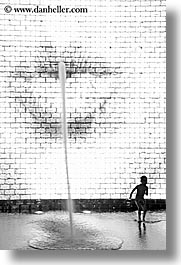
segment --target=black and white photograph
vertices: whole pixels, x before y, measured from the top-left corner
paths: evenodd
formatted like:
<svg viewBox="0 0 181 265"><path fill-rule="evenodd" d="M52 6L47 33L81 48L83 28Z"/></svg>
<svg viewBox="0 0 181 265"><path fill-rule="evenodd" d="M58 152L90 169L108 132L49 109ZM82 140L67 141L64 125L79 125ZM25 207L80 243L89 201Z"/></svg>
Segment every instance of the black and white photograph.
<svg viewBox="0 0 181 265"><path fill-rule="evenodd" d="M166 0L112 0L108 1L94 0L35 0L2 0L0 4L0 167L0 250L32 250L36 252L42 250L112 250L122 252L126 250L166 250Z"/></svg>

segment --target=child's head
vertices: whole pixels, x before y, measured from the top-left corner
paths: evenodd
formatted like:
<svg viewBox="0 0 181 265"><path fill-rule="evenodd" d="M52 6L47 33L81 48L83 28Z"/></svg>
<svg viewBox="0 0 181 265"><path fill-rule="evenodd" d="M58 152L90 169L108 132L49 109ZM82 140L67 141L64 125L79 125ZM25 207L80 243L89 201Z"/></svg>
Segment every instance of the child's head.
<svg viewBox="0 0 181 265"><path fill-rule="evenodd" d="M146 176L142 176L141 179L141 183L143 184L147 184L147 177Z"/></svg>

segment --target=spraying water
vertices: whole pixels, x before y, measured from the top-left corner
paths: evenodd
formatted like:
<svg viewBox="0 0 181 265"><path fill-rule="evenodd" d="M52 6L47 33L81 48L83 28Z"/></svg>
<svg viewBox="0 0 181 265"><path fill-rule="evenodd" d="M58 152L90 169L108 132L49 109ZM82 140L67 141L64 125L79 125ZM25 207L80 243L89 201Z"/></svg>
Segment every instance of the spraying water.
<svg viewBox="0 0 181 265"><path fill-rule="evenodd" d="M70 187L69 172L68 167L67 142L67 130L66 111L66 101L65 90L66 72L65 65L62 61L61 63L60 61L58 69L60 82L62 94L62 107L63 117L62 121L63 129L63 134L64 150L65 158L66 176L67 180L68 196L68 208L69 212L70 226L71 237L73 240L73 223L72 212L73 212L72 208L72 204Z"/></svg>

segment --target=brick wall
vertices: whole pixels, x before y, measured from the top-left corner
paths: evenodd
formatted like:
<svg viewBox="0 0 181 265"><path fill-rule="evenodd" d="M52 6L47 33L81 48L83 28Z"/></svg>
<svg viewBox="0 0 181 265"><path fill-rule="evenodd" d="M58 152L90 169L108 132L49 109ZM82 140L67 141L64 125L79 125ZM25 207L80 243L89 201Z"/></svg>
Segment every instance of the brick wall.
<svg viewBox="0 0 181 265"><path fill-rule="evenodd" d="M60 85L58 78L58 61L64 61L67 69L67 80L66 84L67 98L68 146L70 179L72 198L77 199L122 199L127 197L131 190L139 181L140 175L145 174L149 179L149 199L165 199L166 193L166 149L165 136L166 90L165 86L166 72L165 62L166 58L166 24L165 1L158 0L150 1L146 0L80 1L53 1L43 0L35 1L9 0L8 5L14 7L27 7L34 8L60 5L64 7L86 7L89 12L68 14L15 12L5 13L4 8L7 3L1 0L0 15L0 29L2 33L0 39L0 83L0 200L51 199L67 199L67 191L62 136L61 115L62 110Z"/></svg>

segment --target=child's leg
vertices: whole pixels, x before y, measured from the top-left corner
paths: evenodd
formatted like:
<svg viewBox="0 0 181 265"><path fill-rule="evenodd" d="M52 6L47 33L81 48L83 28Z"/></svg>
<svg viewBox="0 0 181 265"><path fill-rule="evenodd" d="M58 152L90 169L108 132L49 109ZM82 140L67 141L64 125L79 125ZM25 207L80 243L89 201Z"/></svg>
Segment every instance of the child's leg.
<svg viewBox="0 0 181 265"><path fill-rule="evenodd" d="M140 223L141 219L141 211L142 210L138 209L138 220Z"/></svg>
<svg viewBox="0 0 181 265"><path fill-rule="evenodd" d="M144 210L143 215L143 221L145 221L146 212L148 211Z"/></svg>
<svg viewBox="0 0 181 265"><path fill-rule="evenodd" d="M139 201L135 200L135 203L137 207L138 211L138 222L142 221L141 220L141 209Z"/></svg>
<svg viewBox="0 0 181 265"><path fill-rule="evenodd" d="M143 213L143 221L145 221L146 212L147 212L146 202L144 202Z"/></svg>

